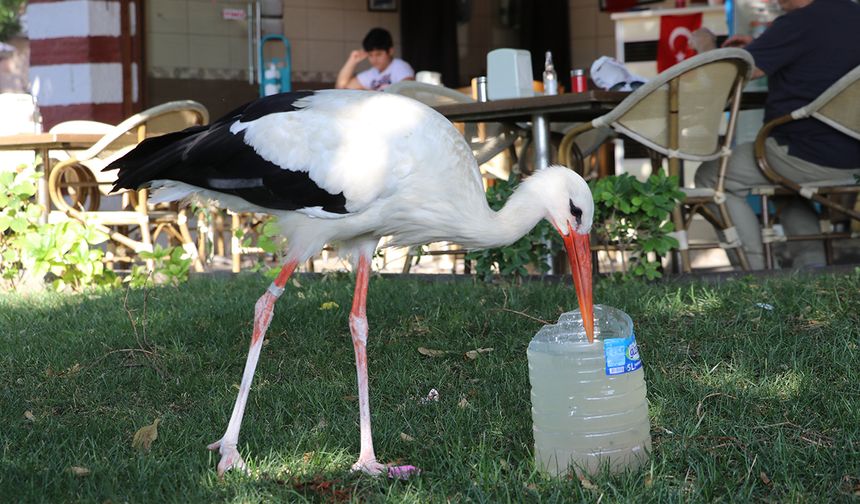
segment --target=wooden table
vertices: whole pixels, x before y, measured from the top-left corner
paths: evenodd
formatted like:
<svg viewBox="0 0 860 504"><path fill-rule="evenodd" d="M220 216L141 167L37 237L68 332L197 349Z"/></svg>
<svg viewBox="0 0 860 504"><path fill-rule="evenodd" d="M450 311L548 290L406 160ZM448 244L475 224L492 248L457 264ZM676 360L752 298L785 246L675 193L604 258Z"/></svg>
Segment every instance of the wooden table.
<svg viewBox="0 0 860 504"><path fill-rule="evenodd" d="M5 136L0 136L0 150L35 151L41 155L43 166L43 174L38 183L37 202L44 207L43 222L47 222L47 218L50 207L47 186L51 165L50 150L83 150L90 147L104 136L97 134L55 133L25 133Z"/></svg>
<svg viewBox="0 0 860 504"><path fill-rule="evenodd" d="M609 112L630 93L594 90L583 93L572 93L550 96L540 96L479 102L444 105L434 107L437 111L453 122L531 122L533 139L535 147L535 169L545 168L550 163L549 125L553 122L583 122L590 121ZM766 96L766 91L744 92L740 109L763 108Z"/></svg>

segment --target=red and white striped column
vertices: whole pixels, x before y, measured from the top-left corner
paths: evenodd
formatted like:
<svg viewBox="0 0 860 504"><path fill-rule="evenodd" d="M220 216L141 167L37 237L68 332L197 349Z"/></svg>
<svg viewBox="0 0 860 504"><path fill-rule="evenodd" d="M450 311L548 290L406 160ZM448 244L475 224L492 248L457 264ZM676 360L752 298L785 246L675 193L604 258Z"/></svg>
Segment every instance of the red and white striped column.
<svg viewBox="0 0 860 504"><path fill-rule="evenodd" d="M62 121L88 119L114 124L121 122L139 99L136 78L137 65L131 64L131 72L123 69L121 2L117 0L29 0L27 8L27 21L30 44L30 82L39 79L38 100L45 130ZM130 22L132 29L138 23ZM124 87L124 72L127 81Z"/></svg>

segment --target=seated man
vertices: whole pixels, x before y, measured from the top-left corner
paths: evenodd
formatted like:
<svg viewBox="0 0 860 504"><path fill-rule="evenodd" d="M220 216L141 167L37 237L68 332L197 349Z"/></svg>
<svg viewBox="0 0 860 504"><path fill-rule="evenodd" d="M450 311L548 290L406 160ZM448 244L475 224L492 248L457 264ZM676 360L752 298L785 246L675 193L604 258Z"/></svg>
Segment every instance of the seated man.
<svg viewBox="0 0 860 504"><path fill-rule="evenodd" d="M724 46L742 46L752 54L756 66L753 79L767 75L769 92L765 108L765 122L784 115L809 103L845 74L860 64L860 6L851 0L778 0L785 14L777 18L765 32L755 40L748 36L734 36L725 41ZM850 178L852 173L860 174L860 142L814 119L809 118L777 127L766 143L767 156L774 169L783 176L799 183ZM756 165L752 142L736 146L730 158L725 182L728 211L738 232L752 269L763 269L764 263L761 230L756 216L745 199L751 186L770 184ZM781 210L781 222L788 235L815 234L819 232L818 218L810 202L802 197L791 199ZM793 267L825 265L824 244L815 241L790 242ZM696 174L696 185L702 187L716 187L719 162L702 163Z"/></svg>
<svg viewBox="0 0 860 504"><path fill-rule="evenodd" d="M414 80L415 73L410 65L401 59L394 57L393 41L389 32L381 28L372 28L365 37L362 43L363 50L353 50L339 72L335 87L341 89L353 89L382 90L390 85L403 80ZM354 76L355 66L366 58L370 61L371 68Z"/></svg>

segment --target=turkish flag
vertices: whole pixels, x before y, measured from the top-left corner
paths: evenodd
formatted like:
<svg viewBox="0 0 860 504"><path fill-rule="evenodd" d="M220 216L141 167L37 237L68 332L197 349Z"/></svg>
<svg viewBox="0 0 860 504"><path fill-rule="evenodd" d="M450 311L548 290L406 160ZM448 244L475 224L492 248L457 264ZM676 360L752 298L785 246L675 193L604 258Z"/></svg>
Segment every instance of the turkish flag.
<svg viewBox="0 0 860 504"><path fill-rule="evenodd" d="M661 16L660 25L660 38L658 42L657 59L657 71L661 72L678 63L696 54L691 44L692 32L700 28L702 23L702 13L685 15L667 15Z"/></svg>

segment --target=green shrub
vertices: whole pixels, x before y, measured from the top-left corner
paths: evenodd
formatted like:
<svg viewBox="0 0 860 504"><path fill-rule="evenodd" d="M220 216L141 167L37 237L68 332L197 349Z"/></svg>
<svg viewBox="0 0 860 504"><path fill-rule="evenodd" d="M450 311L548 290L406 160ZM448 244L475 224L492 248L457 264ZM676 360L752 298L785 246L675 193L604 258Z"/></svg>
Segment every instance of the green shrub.
<svg viewBox="0 0 860 504"><path fill-rule="evenodd" d="M595 205L595 213L592 234L592 245L609 246L629 256L629 265L620 274L621 278L638 277L653 279L661 276L659 258L678 245L677 240L669 235L675 228L669 219L672 210L684 194L678 190L677 179L661 172L642 183L629 174L605 177L590 183ZM546 259L564 251L563 244L558 234L546 220L542 220L531 232L509 246L472 252L466 255L466 261L474 261L474 270L479 278L486 280L496 275L514 279L527 275L531 267L542 273L549 269ZM488 204L497 211L502 207L516 188L517 183L499 180L487 193Z"/></svg>
<svg viewBox="0 0 860 504"><path fill-rule="evenodd" d="M531 267L542 273L548 272L549 266L547 259L564 250L563 242L557 232L547 220L542 221L530 232L515 242L504 247L469 252L465 257L465 261L474 261L474 270L479 278L483 280L490 280L497 274L510 279L518 279L528 275ZM518 185L517 181L497 180L495 184L487 190L486 196L490 207L496 211L501 209Z"/></svg>
<svg viewBox="0 0 860 504"><path fill-rule="evenodd" d="M605 245L618 250L629 263L621 274L624 279L631 276L652 279L660 277L660 258L679 245L676 239L668 234L674 231L674 226L669 218L672 211L684 195L678 188L678 179L660 172L643 182L628 174L600 178L590 184L595 204L595 213L593 229L593 245Z"/></svg>
<svg viewBox="0 0 860 504"><path fill-rule="evenodd" d="M138 288L148 287L154 284L170 284L175 286L187 280L189 276L192 259L182 248L177 246L165 248L156 243L153 252L140 252L137 256L146 261L152 261L154 270L150 271L143 265L134 265L130 273L125 280L131 287Z"/></svg>
<svg viewBox="0 0 860 504"><path fill-rule="evenodd" d="M104 255L101 249L92 247L105 241L107 236L76 221L68 221L51 224L39 223L43 208L32 201L41 174L32 169L21 168L14 171L0 171L0 247L0 263L3 280L14 285L21 282L27 274L33 279L44 281L57 290L78 290L85 286L100 286L116 284L117 278L114 273L105 269L102 260Z"/></svg>
<svg viewBox="0 0 860 504"><path fill-rule="evenodd" d="M119 285L119 277L104 265L104 252L98 245L106 241L109 237L93 227L74 220L46 224L39 222L44 209L33 201L41 174L33 169L22 167L13 171L0 171L0 282L13 286L19 285L26 279L43 282L57 290L80 290L86 287L102 287ZM141 259L154 262L155 270L151 276L144 266L135 265L126 280L133 286L144 286L149 281L176 284L187 279L191 260L181 247L163 248L157 245L152 253L139 253Z"/></svg>

